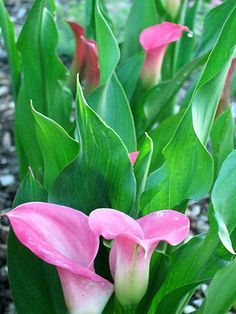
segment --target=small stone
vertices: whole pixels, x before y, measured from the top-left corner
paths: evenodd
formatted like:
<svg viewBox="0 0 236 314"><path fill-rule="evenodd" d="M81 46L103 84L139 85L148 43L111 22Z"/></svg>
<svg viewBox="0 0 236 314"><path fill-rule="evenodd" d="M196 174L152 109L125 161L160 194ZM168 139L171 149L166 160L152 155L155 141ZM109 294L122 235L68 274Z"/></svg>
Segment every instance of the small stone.
<svg viewBox="0 0 236 314"><path fill-rule="evenodd" d="M202 291L205 296L206 294L206 292L208 288L208 285L206 284L202 284L200 287L200 288Z"/></svg>
<svg viewBox="0 0 236 314"><path fill-rule="evenodd" d="M12 145L11 140L11 136L10 132L5 132L2 139L2 144L3 148L7 151L11 151L11 145L12 147L11 143Z"/></svg>
<svg viewBox="0 0 236 314"><path fill-rule="evenodd" d="M3 282L8 280L8 271L7 266L4 266L0 268L0 281L1 281Z"/></svg>
<svg viewBox="0 0 236 314"><path fill-rule="evenodd" d="M209 229L209 225L202 220L199 220L197 223L197 229L199 233L207 232Z"/></svg>
<svg viewBox="0 0 236 314"><path fill-rule="evenodd" d="M201 206L197 204L193 205L193 206L190 211L190 215L194 217L196 217L200 214L201 210Z"/></svg>
<svg viewBox="0 0 236 314"><path fill-rule="evenodd" d="M15 179L13 175L8 174L6 175L1 175L0 178L0 184L3 186L1 187L6 187L12 185L15 181Z"/></svg>
<svg viewBox="0 0 236 314"><path fill-rule="evenodd" d="M5 244L0 244L0 261L4 259L6 259L7 245Z"/></svg>
<svg viewBox="0 0 236 314"><path fill-rule="evenodd" d="M0 97L3 96L7 95L9 92L9 90L7 86L0 86Z"/></svg>
<svg viewBox="0 0 236 314"><path fill-rule="evenodd" d="M8 242L7 241L9 230L9 226L5 226L1 224L0 225L0 242L4 243Z"/></svg>
<svg viewBox="0 0 236 314"><path fill-rule="evenodd" d="M194 312L196 309L191 305L187 305L184 309L184 314L188 314Z"/></svg>
<svg viewBox="0 0 236 314"><path fill-rule="evenodd" d="M13 303L10 303L7 308L5 312L5 314L17 314L15 307Z"/></svg>
<svg viewBox="0 0 236 314"><path fill-rule="evenodd" d="M203 301L203 299L201 298L199 299L197 299L192 302L195 307L198 308L202 305Z"/></svg>

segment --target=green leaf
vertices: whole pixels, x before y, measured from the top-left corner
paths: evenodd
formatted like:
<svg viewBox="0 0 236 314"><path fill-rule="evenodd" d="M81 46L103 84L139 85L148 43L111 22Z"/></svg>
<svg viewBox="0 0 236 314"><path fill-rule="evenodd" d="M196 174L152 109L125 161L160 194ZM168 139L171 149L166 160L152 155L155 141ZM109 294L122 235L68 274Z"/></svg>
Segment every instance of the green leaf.
<svg viewBox="0 0 236 314"><path fill-rule="evenodd" d="M43 115L32 108L32 112L36 122L36 134L40 148L42 153L44 165L44 174L43 178L44 182L44 186L49 190L60 171L67 165L78 155L79 151L79 143L69 136L63 128L59 124Z"/></svg>
<svg viewBox="0 0 236 314"><path fill-rule="evenodd" d="M47 199L47 192L40 184L34 176L31 170L32 169L30 169L21 184L17 192L14 200L13 207L15 207L19 205L27 202L36 201L46 201Z"/></svg>
<svg viewBox="0 0 236 314"><path fill-rule="evenodd" d="M224 245L231 253L235 254L234 250L231 243L230 234L234 229L236 225L236 213L235 209L236 205L236 179L235 181L236 173L236 150L234 150L226 159L223 163L213 189L212 194L212 201L214 209L215 215L218 225L218 234L221 240Z"/></svg>
<svg viewBox="0 0 236 314"><path fill-rule="evenodd" d="M230 309L236 302L236 284L235 286L236 278L236 258L231 263L222 269L217 272L210 285L207 291L207 295L204 303L200 309L198 313L207 314L223 313L227 313Z"/></svg>
<svg viewBox="0 0 236 314"><path fill-rule="evenodd" d="M99 0L96 0L95 14L96 34L96 38L98 49L99 62L100 70L100 85L104 85L113 73L118 63L120 57L120 53L118 44L113 34L111 29L104 16L101 10Z"/></svg>
<svg viewBox="0 0 236 314"><path fill-rule="evenodd" d="M8 64L9 62L12 84L12 89L15 102L16 101L19 90L20 84L20 58L19 53L16 46L15 39L14 28L14 24L11 22L7 11L2 0L0 0L0 27L1 27L8 58Z"/></svg>
<svg viewBox="0 0 236 314"><path fill-rule="evenodd" d="M165 120L157 126L157 128L149 132L149 134L153 142L153 154L150 169L151 172L157 169L162 165L165 160L163 153L163 151L165 147L171 139L172 138L179 123L183 116L184 112L185 111L181 111L176 115L172 116Z"/></svg>
<svg viewBox="0 0 236 314"><path fill-rule="evenodd" d="M32 99L36 110L55 120L67 130L71 128L70 116L71 110L71 94L65 85L66 81L66 69L57 57L55 52L58 39L57 29L52 15L44 6L46 1L36 0L24 25L18 41L18 47L22 57L22 68L23 78L16 109L16 129L17 145L20 157L21 176L25 173L29 164L38 178L41 176L43 167L42 160L37 141L35 141L35 130L34 121L29 104Z"/></svg>
<svg viewBox="0 0 236 314"><path fill-rule="evenodd" d="M214 122L211 133L212 155L214 160L214 164L215 178L216 178L220 170L221 166L223 162L229 154L233 151L234 147L234 145L235 127L231 109L228 109L228 110L224 112L219 116L218 116Z"/></svg>
<svg viewBox="0 0 236 314"><path fill-rule="evenodd" d="M155 2L154 0L143 1L141 0L135 0L131 8L126 24L124 32L124 42L122 46L122 61L133 56L141 50L141 46L139 43L139 36L142 31L143 30L148 27L154 25L158 23L158 19Z"/></svg>
<svg viewBox="0 0 236 314"><path fill-rule="evenodd" d="M151 304L147 305L149 314L159 313L163 314L165 313L172 314L176 313L176 310L185 299L187 294L190 292L200 284L204 282L208 282L220 268L224 267L229 261L230 257L225 250L221 246L216 233L216 228L214 227L205 235L196 236L190 240L190 241L176 249L170 256L170 264L168 273L159 291L158 291L153 299Z"/></svg>
<svg viewBox="0 0 236 314"><path fill-rule="evenodd" d="M211 157L205 148L215 115L219 99L221 95L232 58L234 54L235 44L235 38L229 36L232 29L236 29L236 3L235 9L230 13L215 47L211 53L201 76L195 89L188 108L178 126L177 130L169 143L165 148L163 152L165 158L165 162L161 168L151 174L148 179L146 190L143 194L141 200L141 206L145 214L158 209L172 208L186 199L199 199L208 193L211 187L213 176L213 165Z"/></svg>
<svg viewBox="0 0 236 314"><path fill-rule="evenodd" d="M142 67L144 60L144 56L145 58L144 52L141 52L124 61L117 69L117 75L122 85L127 96L128 100L130 100L135 90L136 86L138 82Z"/></svg>
<svg viewBox="0 0 236 314"><path fill-rule="evenodd" d="M49 314L65 314L67 312L61 287L57 273L54 267L43 262L34 255L17 240L12 230L11 230L9 235L8 244L8 265L10 281L12 291L15 304L17 309L17 313L22 314ZM39 183L33 176L31 172L29 172L22 182L15 199L14 206L20 205L21 203L33 201L47 201L47 193Z"/></svg>
<svg viewBox="0 0 236 314"><path fill-rule="evenodd" d="M123 89L116 75L114 73L107 82L107 83L99 88L89 97L88 101L92 109L94 109L103 120L119 135L130 153L136 150L136 139L133 118L129 105L129 104Z"/></svg>
<svg viewBox="0 0 236 314"><path fill-rule="evenodd" d="M139 154L135 163L134 167L134 171L137 183L136 204L135 202L134 210L131 216L136 218L139 216L140 204L140 197L143 192L145 188L147 178L151 161L153 150L153 146L152 139L147 135L149 134L145 134L145 137L139 149Z"/></svg>
<svg viewBox="0 0 236 314"><path fill-rule="evenodd" d="M137 114L138 117L145 117L141 127L140 133L142 133L142 130L150 130L157 120L161 121L164 114L167 109L168 111L168 105L173 99L179 91L182 86L191 73L198 67L206 62L208 55L207 54L199 58L195 59L180 70L176 74L173 79L159 84L148 91L140 102Z"/></svg>
<svg viewBox="0 0 236 314"><path fill-rule="evenodd" d="M79 130L80 142L80 153L78 157L60 173L54 184L49 196L50 201L55 203L62 204L81 210L87 213L96 208L103 207L109 207L128 212L131 210L134 204L136 190L134 173L129 159L128 152L121 140L112 129L105 125L99 116L87 105L82 93L81 87L78 84L77 107L77 121Z"/></svg>
<svg viewBox="0 0 236 314"><path fill-rule="evenodd" d="M197 55L203 54L213 48L213 47L216 43L219 36L226 20L230 12L234 9L235 5L235 1L233 0L227 0L229 1L224 1L221 5L217 6L209 12L205 19L204 28L202 32L202 38L200 46L198 50Z"/></svg>

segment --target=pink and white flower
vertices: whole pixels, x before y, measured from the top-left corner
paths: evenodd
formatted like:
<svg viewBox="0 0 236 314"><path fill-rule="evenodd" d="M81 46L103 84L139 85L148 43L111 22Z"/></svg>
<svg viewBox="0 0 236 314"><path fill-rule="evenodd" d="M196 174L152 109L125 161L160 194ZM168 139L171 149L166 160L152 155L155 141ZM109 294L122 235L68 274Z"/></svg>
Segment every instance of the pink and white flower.
<svg viewBox="0 0 236 314"><path fill-rule="evenodd" d="M110 267L114 282L116 295L121 304L125 306L139 303L147 289L149 278L149 267L151 257L156 247L160 241L164 241L172 245L178 244L186 238L189 232L190 223L186 216L178 212L171 210L166 210L154 212L137 220L137 221L122 212L112 209L103 208L94 210L89 217L89 225L91 229L98 236L102 235L105 239L114 240L110 253Z"/></svg>

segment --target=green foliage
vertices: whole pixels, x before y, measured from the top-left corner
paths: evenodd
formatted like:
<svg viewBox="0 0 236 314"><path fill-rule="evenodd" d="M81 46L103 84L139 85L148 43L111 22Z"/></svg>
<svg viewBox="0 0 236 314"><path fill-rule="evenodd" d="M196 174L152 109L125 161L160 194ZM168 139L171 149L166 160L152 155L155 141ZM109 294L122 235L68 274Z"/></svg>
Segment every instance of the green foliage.
<svg viewBox="0 0 236 314"><path fill-rule="evenodd" d="M211 187L213 176L213 163L211 158L205 147L213 121L221 94L223 90L224 84L234 52L235 46L235 39L227 35L231 29L236 27L236 5L234 10L230 12L228 18L223 27L223 29L216 45L209 56L205 67L195 89L190 103L171 140L165 148L163 152L165 158L165 162L161 168L155 171L149 176L146 189L142 196L141 205L143 212L146 213L159 209L172 208L180 203L185 199L199 199L208 193Z"/></svg>
<svg viewBox="0 0 236 314"><path fill-rule="evenodd" d="M89 103L92 109L94 109L105 122L120 136L127 148L129 152L136 151L136 138L134 125L133 118L128 101L125 94L123 89L116 75L114 73L108 80L106 84L97 89L89 98ZM122 117L122 119L117 119L117 117Z"/></svg>
<svg viewBox="0 0 236 314"><path fill-rule="evenodd" d="M77 88L78 92L77 97L77 124L79 132L80 144L80 152L77 158L68 165L63 170L57 178L49 195L49 200L54 203L66 205L83 211L87 213L91 212L93 209L101 207L115 208L123 211L128 212L133 208L136 190L134 173L128 156L128 152L122 141L113 130L104 123L101 119L87 104L82 93L81 87L78 84Z"/></svg>
<svg viewBox="0 0 236 314"><path fill-rule="evenodd" d="M96 37L98 48L98 52L100 68L100 83L101 85L105 84L110 77L113 73L118 63L120 57L120 53L119 49L118 44L113 34L111 29L102 12L100 7L99 0L96 0L95 13Z"/></svg>
<svg viewBox="0 0 236 314"><path fill-rule="evenodd" d="M10 68L12 84L13 95L16 102L20 84L20 58L19 53L16 46L14 30L14 26L12 22L10 20L7 10L5 9L3 0L0 0L0 27L1 27L4 40L6 49L7 50L8 60Z"/></svg>

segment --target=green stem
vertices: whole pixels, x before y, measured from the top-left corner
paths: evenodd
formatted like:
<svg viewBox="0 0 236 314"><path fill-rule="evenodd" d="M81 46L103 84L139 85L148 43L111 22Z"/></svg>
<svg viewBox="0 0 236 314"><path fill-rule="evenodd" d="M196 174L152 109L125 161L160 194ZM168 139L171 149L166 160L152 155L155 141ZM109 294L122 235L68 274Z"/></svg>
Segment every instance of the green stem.
<svg viewBox="0 0 236 314"><path fill-rule="evenodd" d="M119 301L118 301L116 297L115 300L115 313L118 314L136 314L136 311L137 305L121 305Z"/></svg>

